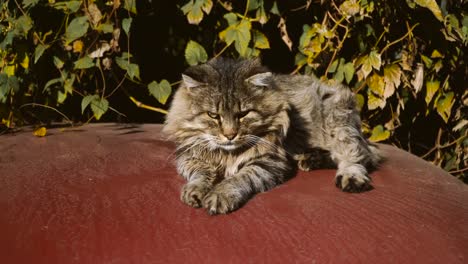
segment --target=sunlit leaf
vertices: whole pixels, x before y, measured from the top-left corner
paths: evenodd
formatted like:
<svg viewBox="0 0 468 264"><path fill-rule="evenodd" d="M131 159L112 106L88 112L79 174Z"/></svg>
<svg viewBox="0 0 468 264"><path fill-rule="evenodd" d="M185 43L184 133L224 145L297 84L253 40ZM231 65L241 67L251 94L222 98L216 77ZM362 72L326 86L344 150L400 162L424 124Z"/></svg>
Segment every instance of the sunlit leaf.
<svg viewBox="0 0 468 264"><path fill-rule="evenodd" d="M353 78L355 71L354 64L352 62L348 62L343 66L343 70L346 81L349 84Z"/></svg>
<svg viewBox="0 0 468 264"><path fill-rule="evenodd" d="M80 59L75 62L74 63L74 69L85 69L90 68L95 66L95 63L94 63L92 58L88 56L86 56Z"/></svg>
<svg viewBox="0 0 468 264"><path fill-rule="evenodd" d="M95 3L91 3L89 4L88 5L88 9L89 19L91 23L94 27L98 25L102 18L102 14L98 7Z"/></svg>
<svg viewBox="0 0 468 264"><path fill-rule="evenodd" d="M247 48L251 38L251 33L250 31L251 27L251 23L246 20L241 20L238 24L230 26L221 32L219 34L220 39L227 43L229 45L234 43L236 49L241 56L245 56L246 54Z"/></svg>
<svg viewBox="0 0 468 264"><path fill-rule="evenodd" d="M365 99L363 95L361 94L356 94L355 99L356 97L356 102L358 110L361 110L363 107L365 103Z"/></svg>
<svg viewBox="0 0 468 264"><path fill-rule="evenodd" d="M436 1L434 0L414 0L414 2L422 7L428 8L434 15L439 21L443 21L443 18L442 13Z"/></svg>
<svg viewBox="0 0 468 264"><path fill-rule="evenodd" d="M187 45L185 51L185 58L188 64L194 66L192 65L197 65L197 64L206 62L208 58L208 56L205 50L201 45L194 41L190 40Z"/></svg>
<svg viewBox="0 0 468 264"><path fill-rule="evenodd" d="M188 23L197 25L202 21L204 16L203 13L209 14L211 10L213 5L212 0L190 0L188 3L181 7L181 9L186 16L187 16Z"/></svg>
<svg viewBox="0 0 468 264"><path fill-rule="evenodd" d="M20 64L24 69L28 69L29 67L29 56L26 54L24 54L24 58L23 59L20 63Z"/></svg>
<svg viewBox="0 0 468 264"><path fill-rule="evenodd" d="M360 9L360 7L359 3L355 0L347 0L340 5L339 8L342 12L349 16L354 16L354 15L359 13Z"/></svg>
<svg viewBox="0 0 468 264"><path fill-rule="evenodd" d="M370 141L374 142L378 142L383 141L389 138L390 136L390 131L383 129L385 128L381 125L377 125L377 126L373 128L371 136L369 139Z"/></svg>
<svg viewBox="0 0 468 264"><path fill-rule="evenodd" d="M256 17L260 23L262 25L267 23L268 21L268 17L266 13L262 1L261 7L257 9L256 13Z"/></svg>
<svg viewBox="0 0 468 264"><path fill-rule="evenodd" d="M65 102L63 101L65 101L67 97L67 93L65 91L65 93L59 90L57 93L57 103L61 104Z"/></svg>
<svg viewBox="0 0 468 264"><path fill-rule="evenodd" d="M64 89L66 94L72 94L73 92L73 86L76 76L75 74L71 74L69 78L67 78L64 82Z"/></svg>
<svg viewBox="0 0 468 264"><path fill-rule="evenodd" d="M73 52L76 53L80 53L82 51L83 47L84 46L83 41L79 40L77 40L73 42Z"/></svg>
<svg viewBox="0 0 468 264"><path fill-rule="evenodd" d="M253 35L254 47L260 49L269 49L270 47L270 45L268 39L262 32L255 30L252 32L254 33Z"/></svg>
<svg viewBox="0 0 468 264"><path fill-rule="evenodd" d="M40 127L36 129L35 129L33 133L34 136L38 137L42 137L46 136L47 132L47 129L44 127Z"/></svg>
<svg viewBox="0 0 468 264"><path fill-rule="evenodd" d="M384 98L388 98L394 94L396 88L398 88L401 82L401 76L402 72L400 68L397 64L389 64L384 67L384 77L385 85Z"/></svg>
<svg viewBox="0 0 468 264"><path fill-rule="evenodd" d="M369 110L373 110L379 108L383 109L385 107L386 103L387 102L383 99L377 96L373 93L369 91L368 94L368 108Z"/></svg>
<svg viewBox="0 0 468 264"><path fill-rule="evenodd" d="M454 92L449 92L445 94L437 101L437 111L444 121L445 121L446 124L451 115L451 110L454 103Z"/></svg>
<svg viewBox="0 0 468 264"><path fill-rule="evenodd" d="M159 84L155 81L151 82L148 86L149 93L155 97L161 104L165 104L172 91L172 89L170 83L166 80L162 80Z"/></svg>
<svg viewBox="0 0 468 264"><path fill-rule="evenodd" d="M440 87L440 83L437 79L436 81L427 81L426 84L426 94L425 99L427 106L431 102L433 97Z"/></svg>
<svg viewBox="0 0 468 264"><path fill-rule="evenodd" d="M443 58L444 56L436 49L434 49L431 55L431 58Z"/></svg>
<svg viewBox="0 0 468 264"><path fill-rule="evenodd" d="M55 65L57 69L62 69L64 65L64 62L57 57L55 56L53 56L53 60L54 64Z"/></svg>
<svg viewBox="0 0 468 264"><path fill-rule="evenodd" d="M384 93L385 84L384 82L384 78L376 73L375 72L372 76L367 79L367 83L370 89L374 94L380 96L378 97L383 97Z"/></svg>
<svg viewBox="0 0 468 264"><path fill-rule="evenodd" d="M68 26L65 33L65 38L67 42L68 43L73 42L72 41L81 37L85 35L89 27L88 18L85 16L80 16L82 17L77 17L72 20Z"/></svg>

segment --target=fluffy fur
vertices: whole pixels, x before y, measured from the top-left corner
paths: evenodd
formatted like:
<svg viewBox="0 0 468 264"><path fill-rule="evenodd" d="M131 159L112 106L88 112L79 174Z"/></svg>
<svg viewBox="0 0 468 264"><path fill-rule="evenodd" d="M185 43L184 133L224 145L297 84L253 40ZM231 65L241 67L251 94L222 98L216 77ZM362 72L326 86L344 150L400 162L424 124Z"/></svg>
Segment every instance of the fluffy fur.
<svg viewBox="0 0 468 264"><path fill-rule="evenodd" d="M337 166L335 181L338 188L348 192L360 192L371 188L367 169L376 166L379 160L378 150L363 137L360 129L361 123L355 104L354 96L348 88L340 86L328 86L313 76L273 75L256 60L214 59L205 64L191 67L183 74L183 82L176 93L167 117L164 131L177 145L176 157L178 173L188 181L181 191L181 200L190 206L206 208L210 214L218 214L227 213L237 209L256 193L268 190L292 177L297 169L308 170L321 167Z"/></svg>

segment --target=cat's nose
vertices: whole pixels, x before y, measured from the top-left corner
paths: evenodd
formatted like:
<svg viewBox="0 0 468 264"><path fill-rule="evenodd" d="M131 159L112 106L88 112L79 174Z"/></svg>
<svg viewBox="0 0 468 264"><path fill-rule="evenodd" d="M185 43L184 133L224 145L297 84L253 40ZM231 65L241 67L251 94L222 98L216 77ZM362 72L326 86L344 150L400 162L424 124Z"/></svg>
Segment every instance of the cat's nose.
<svg viewBox="0 0 468 264"><path fill-rule="evenodd" d="M222 134L229 140L232 140L233 139L237 136L237 132L232 130L227 133L226 132Z"/></svg>

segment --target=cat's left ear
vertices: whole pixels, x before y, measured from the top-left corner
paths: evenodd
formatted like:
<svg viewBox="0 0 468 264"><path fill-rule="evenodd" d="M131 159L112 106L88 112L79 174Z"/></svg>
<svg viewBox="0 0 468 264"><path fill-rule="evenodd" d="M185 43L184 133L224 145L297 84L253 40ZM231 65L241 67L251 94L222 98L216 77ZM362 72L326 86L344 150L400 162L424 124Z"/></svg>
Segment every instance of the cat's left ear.
<svg viewBox="0 0 468 264"><path fill-rule="evenodd" d="M273 80L272 79L273 74L270 72L264 72L266 73L262 73L256 74L246 79L245 81L248 83L255 85L255 86L266 87L270 86Z"/></svg>
<svg viewBox="0 0 468 264"><path fill-rule="evenodd" d="M182 79L185 86L189 89L190 89L204 85L205 84L198 81L187 75L183 74L182 75Z"/></svg>

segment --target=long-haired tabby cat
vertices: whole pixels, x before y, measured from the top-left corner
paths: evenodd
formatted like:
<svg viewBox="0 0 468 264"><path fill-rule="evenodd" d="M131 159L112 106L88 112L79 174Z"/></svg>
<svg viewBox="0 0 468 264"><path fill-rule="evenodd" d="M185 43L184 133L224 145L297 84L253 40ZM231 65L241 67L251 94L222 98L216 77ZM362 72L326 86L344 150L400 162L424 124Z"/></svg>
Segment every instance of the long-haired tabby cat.
<svg viewBox="0 0 468 264"><path fill-rule="evenodd" d="M356 108L353 93L341 85L329 86L312 76L274 75L261 65L258 60L236 60L217 58L205 64L188 68L182 76L183 82L176 93L168 114L164 129L169 138L177 143L176 158L177 170L187 181L181 192L181 200L189 206L206 208L210 214L223 214L237 209L256 193L265 191L283 182L294 174L297 168L305 170L327 166L332 162L337 168L335 180L337 187L346 192L360 192L371 188L367 168L375 167L379 160L378 150L364 138L360 130L361 122Z"/></svg>

